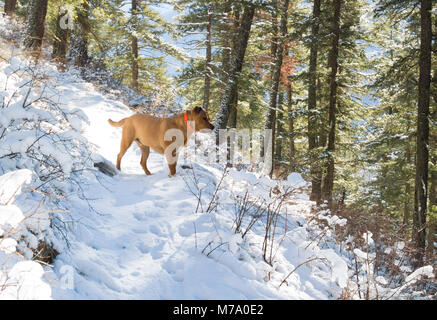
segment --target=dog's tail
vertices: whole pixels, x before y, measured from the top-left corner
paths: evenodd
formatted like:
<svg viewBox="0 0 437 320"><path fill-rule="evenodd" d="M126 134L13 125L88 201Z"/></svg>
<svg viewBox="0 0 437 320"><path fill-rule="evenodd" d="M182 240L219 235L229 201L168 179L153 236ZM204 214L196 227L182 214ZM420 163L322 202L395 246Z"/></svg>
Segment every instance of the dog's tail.
<svg viewBox="0 0 437 320"><path fill-rule="evenodd" d="M109 119L108 120L109 124L112 126L116 127L120 127L124 125L125 119L123 119L118 122L114 122L113 120Z"/></svg>

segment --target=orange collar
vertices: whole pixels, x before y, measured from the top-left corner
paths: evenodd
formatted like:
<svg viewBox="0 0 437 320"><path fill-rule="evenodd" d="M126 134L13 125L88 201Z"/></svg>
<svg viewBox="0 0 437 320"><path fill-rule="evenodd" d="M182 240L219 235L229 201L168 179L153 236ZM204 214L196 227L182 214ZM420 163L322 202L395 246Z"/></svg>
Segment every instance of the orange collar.
<svg viewBox="0 0 437 320"><path fill-rule="evenodd" d="M184 122L186 122L188 128L193 132L194 132L193 128L191 127L188 121L188 116L186 111L184 114Z"/></svg>

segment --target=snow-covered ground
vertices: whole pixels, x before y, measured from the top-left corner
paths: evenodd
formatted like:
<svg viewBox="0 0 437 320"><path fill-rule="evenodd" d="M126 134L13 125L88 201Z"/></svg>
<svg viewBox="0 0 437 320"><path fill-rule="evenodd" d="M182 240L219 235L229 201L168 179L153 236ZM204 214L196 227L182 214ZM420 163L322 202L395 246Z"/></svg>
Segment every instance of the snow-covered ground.
<svg viewBox="0 0 437 320"><path fill-rule="evenodd" d="M345 284L347 276L347 267L345 262L331 250L305 249L307 245L304 217L312 204L301 195L294 205L289 204L285 209L289 214L287 235L280 247L273 267L263 261L261 252L263 223L243 241L240 234L233 234L234 213L231 209L232 199L240 190L242 185L246 188L258 188L254 186L258 181L261 193L268 194L270 184L275 185L265 177L262 181L252 174L231 170L220 193L220 208L215 212L195 212L198 200L188 189L197 189L191 178L192 171L179 168L176 177L168 179L168 169L162 155L151 152L148 163L152 176L146 176L139 165L140 151L133 145L122 160L122 173L112 178L100 174L98 179L84 182L83 188L95 211L83 208L83 201L79 199L77 204L71 199L71 219L75 225L71 231L70 248L59 255L55 261L55 273L64 266L71 266L74 270L74 285L72 290L53 289L52 298L121 299L250 299L270 298L301 299L338 297L341 291L337 283ZM79 107L86 114L89 122L83 127L83 134L89 142L96 146L96 153L114 162L119 149L121 130L108 125L107 118L120 119L133 113L128 108L99 94L87 83L70 81L58 88L66 104L72 109ZM201 206L206 207L222 174L221 170L205 165L193 164L199 187L205 189ZM297 265L317 255L330 258L328 265L317 261L296 271L286 285L279 287L280 281ZM207 252L222 244L219 248L207 256ZM277 238L282 237L284 232L278 230Z"/></svg>
<svg viewBox="0 0 437 320"><path fill-rule="evenodd" d="M45 275L37 262L25 261L32 256L29 252L21 257L15 253L25 247L35 248L37 244L18 244L14 231L27 220L25 212L42 196L31 190L37 185L36 173L29 170L9 171L20 163L2 162L2 171L7 172L1 179L9 179L9 185L2 184L1 190L23 190L19 195L2 197L2 216L14 210L15 214L1 221L2 229L8 235L0 239L2 251L0 263L4 268L4 290L0 290L1 297L33 298L138 299L322 299L338 297L347 279L347 266L345 261L331 250L308 245L305 217L312 204L303 193L292 195L282 210L272 249L274 253L272 267L262 257L265 223L261 218L243 240L241 233L234 233L235 200L247 190L273 201L268 192L278 183L251 173L230 169L219 189L215 198L219 205L215 210L205 212L223 173L221 168L203 163L191 163L193 170L178 168L178 175L168 179L168 169L162 155L152 152L147 166L154 175L146 176L141 169L139 148L132 146L123 159L121 173L112 178L88 167L80 176L80 192L67 186L60 186L65 192L56 203L66 212L56 213L57 228L62 225L62 237L57 232L45 232L49 228L47 215L34 221L33 225L46 221L43 236L60 252L52 266L44 266ZM97 92L92 85L81 80L74 71L60 75L52 65L41 66L50 76L45 88L66 114L80 111L80 117L71 118L76 130L81 133L81 143L92 150L91 159L115 161L122 131L107 124L108 117L117 120L132 114L128 107ZM14 101L13 92L23 85L27 72L14 72L26 64L17 58L1 63L3 96ZM16 269L23 270L19 263L30 263L35 285L44 289L25 291L18 284L20 279L12 278ZM28 137L14 137L2 144L1 148L11 152L9 142L15 144L11 151L24 153L34 142L33 131L28 131ZM41 145L54 155L67 175L74 170L74 160L62 148L49 149L41 140ZM16 114L4 113L1 119L4 126L31 113L16 102L7 108L17 108ZM298 175L290 175L290 182L282 182L281 188L294 187L301 182ZM301 266L281 285L282 280L296 267L316 256L320 258ZM201 205L192 191L202 189ZM38 109L38 94L34 94L34 111ZM8 261L10 256L14 256L14 262ZM53 202L46 205L53 209ZM10 179L12 172L17 177Z"/></svg>
<svg viewBox="0 0 437 320"><path fill-rule="evenodd" d="M320 230L317 224L309 219L312 203L305 194L306 184L298 174L290 174L288 181L273 181L256 173L230 168L222 180L224 169L217 164L204 161L185 161L192 169L177 168L178 172L174 178L168 178L168 168L162 155L152 152L147 163L152 176L146 176L140 166L140 150L133 144L122 160L122 172L112 177L99 172L93 165L97 161L115 162L121 137L121 130L110 126L106 119L118 120L133 113L126 105L100 92L90 83L83 81L75 69L62 73L57 71L55 66L44 62L31 70L25 58L8 58L0 61L0 192L0 298L52 299L337 299L349 284L348 257L341 245L336 245L331 230L346 222L326 212L318 218L327 221L326 229ZM30 260L40 241L45 241L59 252L51 265L43 265ZM240 230L236 231L236 217L246 195L250 201L246 203L251 209L242 222ZM245 232L256 210L268 206L270 210L257 220L249 231ZM274 216L279 213L277 222L265 239L268 216ZM415 272L413 279L423 273L432 276L432 266ZM280 209L274 210L282 198ZM192 140L189 148L195 147Z"/></svg>

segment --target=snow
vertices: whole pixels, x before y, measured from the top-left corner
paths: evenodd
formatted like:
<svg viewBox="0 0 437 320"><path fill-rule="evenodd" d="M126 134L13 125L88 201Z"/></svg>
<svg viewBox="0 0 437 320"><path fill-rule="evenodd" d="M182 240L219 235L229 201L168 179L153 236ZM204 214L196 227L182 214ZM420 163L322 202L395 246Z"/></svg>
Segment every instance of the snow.
<svg viewBox="0 0 437 320"><path fill-rule="evenodd" d="M428 265L417 269L406 278L406 282L409 283L407 282L417 281L419 278L424 277L434 278L433 268L431 265Z"/></svg>
<svg viewBox="0 0 437 320"><path fill-rule="evenodd" d="M0 177L0 185L2 185L2 189L0 195L0 203L6 204L16 195L18 195L21 190L20 186L26 183L29 183L32 177L32 172L27 169L20 170L9 172L5 174Z"/></svg>
<svg viewBox="0 0 437 320"><path fill-rule="evenodd" d="M32 261L27 261L16 254L18 244L16 240L10 237L13 230L26 218L20 208L10 203L14 201L16 196L20 194L23 184L29 183L32 176L32 171L25 169L10 172L4 175L0 176L0 213L0 264L3 268L0 272L0 299L46 299L51 298L51 287L43 280L44 272L43 268L39 263Z"/></svg>
<svg viewBox="0 0 437 320"><path fill-rule="evenodd" d="M295 173L295 172L288 175L287 180L289 184L294 186L297 187L304 187L308 185L308 184L302 177L299 173Z"/></svg>
<svg viewBox="0 0 437 320"><path fill-rule="evenodd" d="M122 160L122 172L111 178L95 171L80 176L80 192L59 180L55 186L70 191L65 199L58 200L69 213L55 215L59 225L64 225L68 246L50 230L49 221L39 220L38 225L44 232L44 237L54 244L60 253L53 263L53 268L44 267L45 271L57 280L43 283L36 281L35 286L41 286L40 297L30 286L26 294L16 298L93 299L309 299L339 296L347 273L344 269L346 263L333 252L316 248L304 249L307 233L298 225L306 222L301 217L309 212L312 202L295 197L293 204L286 204L287 228L282 221L272 247L276 253L271 266L262 259L263 221L256 224L244 238L233 230L235 198L249 190L252 197L261 197L266 201L274 201L268 194L273 187L300 189L308 184L297 174L291 174L286 182L277 182L258 174L230 169L215 199L221 203L215 211L205 212L222 175L222 167L191 162L198 180L195 184L189 171L178 167L178 174L173 178L168 178L168 168L162 155L151 152L148 163L152 176L146 176L139 165L140 151L133 145ZM107 118L118 120L132 114L128 107L97 92L92 85L79 79L74 72L59 74L52 68L50 77L57 83L51 90L57 93L62 109L68 113L73 124L69 130L56 129L59 135L80 139L80 145L88 145L92 152L88 156L94 161L116 161L122 130L107 125ZM49 154L59 163L65 177L71 177L75 160L72 154L80 146L74 145L69 153L60 146L41 139L38 150L43 154ZM33 165L27 169L10 171L0 178L8 188L2 189L2 201L6 202L17 189L7 183L12 180L17 187L31 182ZM9 224L24 223L22 210L36 204L27 197L33 197L30 189L17 202L2 209ZM5 137L5 152L24 152L34 141L28 131L14 131ZM44 117L51 124L56 116L49 109L44 113L34 105L25 110L16 105L8 107L17 109L13 117L3 112L3 124L33 115L35 120ZM35 278L40 279L42 267L21 267L20 262L10 266L9 275L27 285L26 270ZM35 247L39 240L27 231L25 244L19 244L18 237L9 239L2 247L4 254L8 255L19 247ZM318 254L322 257L298 268L286 285L278 286L293 268ZM71 270L72 287L62 286L64 268ZM190 190L202 189L201 210L196 210L198 200ZM2 64L1 68L9 70L11 65L22 66L24 62L11 59L9 65ZM9 85L14 86L22 80L14 74L15 79L9 78ZM26 220L27 228L35 229L36 222L28 225ZM330 260L327 268L321 258ZM71 114L79 110L80 117ZM7 291L6 296L11 297L11 291Z"/></svg>
<svg viewBox="0 0 437 320"><path fill-rule="evenodd" d="M0 62L0 94L11 103L0 111L0 131L8 129L0 141L0 285L0 298L9 299L338 299L350 282L349 267L350 259L335 242L332 232L336 226L344 226L347 221L325 210L317 217L328 225L324 229L309 219L313 203L306 195L308 184L298 173L291 173L285 181L275 181L259 173L231 168L223 176L223 166L201 159L188 157L177 165L177 174L172 178L168 178L168 168L163 156L154 152L149 153L148 167L153 175L147 177L139 164L141 153L134 143L121 162L121 172L113 177L106 176L93 167L94 162L114 163L119 150L122 129L109 126L107 119L119 120L132 114L128 106L99 91L91 84L79 78L77 69L61 73L51 64L43 63L37 71L46 74L44 93L33 88L26 72L14 73L14 69L26 70L28 64L25 59L12 58L7 62ZM245 235L235 230L236 205L247 193L251 202L271 209L278 207L278 218L274 236L267 244L270 255L263 259L263 243L265 239L266 217L261 217ZM51 265L43 265L31 260L34 251L42 240L60 252ZM429 266L412 272L411 279L424 275L432 276L433 270ZM47 166L31 157L48 157L54 164ZM355 254L364 261L369 255L356 247ZM23 103L30 88L37 91L28 96L28 106L24 108ZM38 128L26 127L28 121L42 123ZM50 181L53 167L58 168L59 176ZM249 216L240 225L245 232L249 226ZM196 144L191 140L186 150L193 150ZM362 237L371 244L371 232ZM182 170L181 163L190 165L192 169ZM57 104L52 105L48 97L56 98ZM385 284L386 280L379 276L378 283ZM41 97L46 99L46 104L36 101ZM17 153L17 157L7 157L12 152ZM207 141L199 134L199 141Z"/></svg>
<svg viewBox="0 0 437 320"><path fill-rule="evenodd" d="M51 298L51 287L42 278L44 274L44 271L41 265L32 261L22 261L15 264L8 274L7 279L4 283L4 288L0 294L0 299L15 299L32 300L41 299L45 300Z"/></svg>

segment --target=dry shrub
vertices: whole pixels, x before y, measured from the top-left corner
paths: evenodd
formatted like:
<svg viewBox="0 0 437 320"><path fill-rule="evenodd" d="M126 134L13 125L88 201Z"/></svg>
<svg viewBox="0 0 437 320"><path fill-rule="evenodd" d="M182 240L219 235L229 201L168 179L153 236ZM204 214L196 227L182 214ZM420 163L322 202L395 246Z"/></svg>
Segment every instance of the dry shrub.
<svg viewBox="0 0 437 320"><path fill-rule="evenodd" d="M419 249L414 244L411 240L410 228L402 224L394 217L377 212L371 213L351 208L343 208L335 213L338 217L347 219L347 223L343 226L338 226L334 229L335 237L338 242L346 245L346 249L350 254L350 268L352 272L350 278L350 286L344 288L340 299L352 299L357 296L361 299L375 299L408 298L429 298L437 294L437 286L436 279L423 278L410 284L405 283L406 277L416 269L417 265L415 258ZM315 208L313 217L324 229L327 225L325 220L318 219L319 208ZM383 285L377 281L380 275L388 282ZM382 292L377 292L381 286L393 289ZM364 259L359 257L356 249L368 256Z"/></svg>
<svg viewBox="0 0 437 320"><path fill-rule="evenodd" d="M48 265L52 264L52 263L59 253L56 249L54 249L52 245L43 240L39 240L38 246L36 250L33 250L33 256L32 260Z"/></svg>

